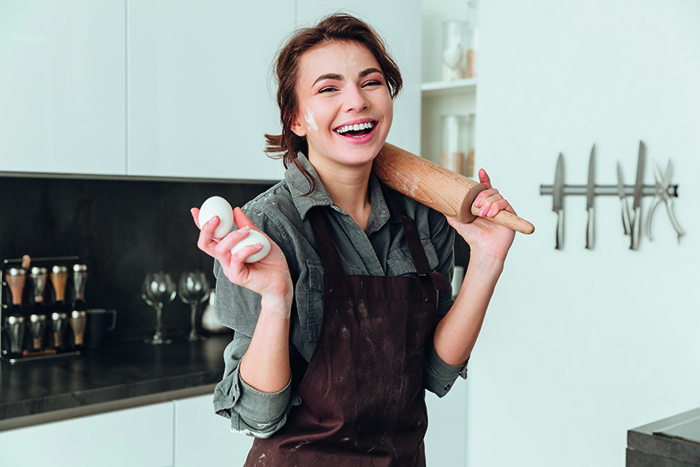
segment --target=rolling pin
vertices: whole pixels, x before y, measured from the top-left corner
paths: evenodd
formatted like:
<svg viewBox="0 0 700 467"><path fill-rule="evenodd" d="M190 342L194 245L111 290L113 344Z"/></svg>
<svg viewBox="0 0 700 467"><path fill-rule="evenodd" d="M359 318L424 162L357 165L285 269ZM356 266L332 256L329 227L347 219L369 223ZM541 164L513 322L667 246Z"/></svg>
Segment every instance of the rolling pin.
<svg viewBox="0 0 700 467"><path fill-rule="evenodd" d="M478 217L480 209L472 205L478 194L486 189L482 184L440 166L434 163L386 142L374 161L373 170L379 179L389 187L421 203L463 223L470 223ZM499 211L491 220L496 223L525 234L532 234L536 228L531 223L507 211Z"/></svg>

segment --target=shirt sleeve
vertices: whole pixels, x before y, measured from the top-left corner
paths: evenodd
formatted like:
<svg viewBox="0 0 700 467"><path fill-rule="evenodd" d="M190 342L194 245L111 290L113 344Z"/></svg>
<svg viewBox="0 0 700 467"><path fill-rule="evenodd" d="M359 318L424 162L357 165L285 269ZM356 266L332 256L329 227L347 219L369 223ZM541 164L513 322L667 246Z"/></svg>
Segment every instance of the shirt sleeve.
<svg viewBox="0 0 700 467"><path fill-rule="evenodd" d="M291 383L277 393L266 393L259 391L245 383L239 374L239 364L249 345L260 311L260 296L249 290L235 285L226 278L219 263L215 262L214 272L217 279L215 308L217 317L221 323L234 330L234 338L224 351L225 370L222 381L215 388L213 401L215 412L231 420L231 430L262 438L267 438L284 425L291 406Z"/></svg>
<svg viewBox="0 0 700 467"><path fill-rule="evenodd" d="M289 410L289 403L291 391L291 381L281 391L273 393L266 393L259 391L245 383L239 376L239 363L250 342L250 338L241 334L236 333L233 340L228 346L224 353L226 368L223 379L215 388L213 401L214 409L217 414L230 419L232 431L239 432L256 437L265 438L270 436L285 424Z"/></svg>
<svg viewBox="0 0 700 467"><path fill-rule="evenodd" d="M447 222L445 216L435 211L430 212L429 223L431 230L431 241L436 251L439 263L435 270L442 274L448 286L448 293L438 291L438 306L435 326L447 314L453 303L451 285L454 267L454 250L455 232ZM445 396L452 387L458 376L466 380L468 359L463 365L451 365L445 362L437 353L434 346L434 342L431 338L425 352L423 385L425 389L441 397Z"/></svg>

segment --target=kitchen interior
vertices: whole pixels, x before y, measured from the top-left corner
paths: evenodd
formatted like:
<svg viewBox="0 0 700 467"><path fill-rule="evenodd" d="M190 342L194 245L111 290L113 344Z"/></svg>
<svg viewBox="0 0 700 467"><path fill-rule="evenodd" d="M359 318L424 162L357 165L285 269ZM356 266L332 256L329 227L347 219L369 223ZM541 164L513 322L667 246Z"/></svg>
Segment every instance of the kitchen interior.
<svg viewBox="0 0 700 467"><path fill-rule="evenodd" d="M203 2L46 0L33 2L0 0L0 251L3 267L0 385L0 462L4 465L127 465L142 466L242 465L252 438L229 432L228 421L213 414L211 394L223 371L222 352L232 335L211 319L215 299L212 260L196 248L198 232L188 211L215 194L240 207L284 177L282 162L263 155L263 135L280 130L269 66L286 34L339 8L359 15L380 30L402 70L405 88L397 100L389 142L470 178L482 166L519 214L538 227L534 235L517 235L470 362L469 375L443 399L427 394L430 420L426 442L428 465L481 467L700 465L700 300L694 292L700 270L699 221L690 214L692 200L699 200L700 104L700 3L693 0L533 1L493 0L407 0L367 1L275 0L271 5L209 0ZM457 242L456 267L466 267L469 248Z"/></svg>

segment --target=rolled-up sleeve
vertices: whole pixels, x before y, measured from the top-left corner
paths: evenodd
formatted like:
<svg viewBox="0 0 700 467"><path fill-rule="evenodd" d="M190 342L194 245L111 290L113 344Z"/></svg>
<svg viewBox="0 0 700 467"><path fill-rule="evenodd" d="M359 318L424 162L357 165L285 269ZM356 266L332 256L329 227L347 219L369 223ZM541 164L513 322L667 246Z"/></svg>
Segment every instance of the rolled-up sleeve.
<svg viewBox="0 0 700 467"><path fill-rule="evenodd" d="M463 380L467 378L467 370L468 360L462 365L450 365L440 358L433 345L429 345L426 351L424 365L424 373L423 384L425 389L435 393L438 397L442 397L446 395L452 387L458 376L462 376Z"/></svg>
<svg viewBox="0 0 700 467"><path fill-rule="evenodd" d="M215 413L231 420L231 430L266 439L286 423L291 393L291 386L290 382L280 392L268 393L259 391L245 383L239 376L239 366L242 356L251 340L246 336L236 334L224 353L226 369L222 381L216 386L213 400Z"/></svg>

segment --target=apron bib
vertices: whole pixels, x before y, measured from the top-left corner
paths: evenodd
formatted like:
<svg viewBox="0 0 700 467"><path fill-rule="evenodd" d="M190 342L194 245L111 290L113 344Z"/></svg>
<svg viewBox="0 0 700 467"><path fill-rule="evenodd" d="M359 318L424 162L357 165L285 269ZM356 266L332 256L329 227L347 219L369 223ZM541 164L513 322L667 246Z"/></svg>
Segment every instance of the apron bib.
<svg viewBox="0 0 700 467"><path fill-rule="evenodd" d="M345 275L323 209L313 209L308 213L324 268L324 306L320 336L299 388L302 404L291 409L287 423L269 438L255 440L245 466L313 467L426 466L423 441L427 426L427 414L422 383L425 346L432 337L437 303L436 286L447 291L443 276L432 272L413 221L405 215L399 204L385 191L393 209L401 218L405 234L418 277L393 277L358 275Z"/></svg>

